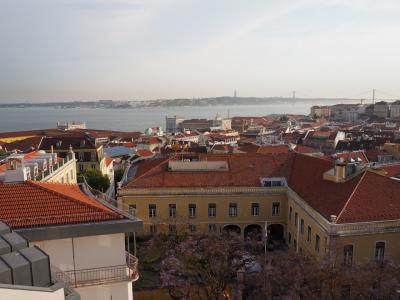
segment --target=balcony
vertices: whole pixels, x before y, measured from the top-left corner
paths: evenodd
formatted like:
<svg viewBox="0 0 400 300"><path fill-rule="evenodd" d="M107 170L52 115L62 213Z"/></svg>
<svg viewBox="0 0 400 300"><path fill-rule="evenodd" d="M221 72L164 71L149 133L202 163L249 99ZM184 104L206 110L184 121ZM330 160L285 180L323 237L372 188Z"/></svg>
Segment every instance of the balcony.
<svg viewBox="0 0 400 300"><path fill-rule="evenodd" d="M65 283L66 287L78 288L81 287L97 285L106 284L117 282L128 281L134 281L138 280L139 276L138 269L138 259L134 256L126 252L126 265L121 265L97 268L76 270L64 271L59 270L52 266L53 271L53 275L56 279Z"/></svg>

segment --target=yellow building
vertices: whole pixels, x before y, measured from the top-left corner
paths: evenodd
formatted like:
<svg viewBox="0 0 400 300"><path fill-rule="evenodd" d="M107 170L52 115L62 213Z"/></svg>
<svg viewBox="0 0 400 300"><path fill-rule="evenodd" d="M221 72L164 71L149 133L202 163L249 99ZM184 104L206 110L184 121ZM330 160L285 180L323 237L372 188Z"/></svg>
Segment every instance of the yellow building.
<svg viewBox="0 0 400 300"><path fill-rule="evenodd" d="M277 245L282 240L294 251L302 251L310 253L321 259L326 257L348 263L387 258L400 261L400 182L370 171L364 163L345 161L334 162L329 159L290 153L288 154L257 154L205 155L156 159L140 162L134 169L134 177L118 191L118 199L122 206L136 213L136 216L143 220L145 233L175 230L179 226L188 231L217 232L225 229L236 231L245 236L254 231L261 233L267 224L269 242Z"/></svg>

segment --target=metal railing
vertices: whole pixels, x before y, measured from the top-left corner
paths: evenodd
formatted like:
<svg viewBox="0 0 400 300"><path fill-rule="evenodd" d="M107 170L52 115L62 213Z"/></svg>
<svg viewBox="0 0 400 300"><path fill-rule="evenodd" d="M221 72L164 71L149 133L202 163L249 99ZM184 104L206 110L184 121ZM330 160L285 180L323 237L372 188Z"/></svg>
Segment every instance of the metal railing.
<svg viewBox="0 0 400 300"><path fill-rule="evenodd" d="M124 216L129 218L132 219L137 219L136 216L135 210L127 205L114 199L103 193L93 188L89 185L84 177L83 176L83 181L80 185L84 193L95 199L104 205L116 211Z"/></svg>
<svg viewBox="0 0 400 300"><path fill-rule="evenodd" d="M52 274L54 279L64 282L65 286L71 288L104 284L115 282L128 281L135 281L139 279L138 266L138 259L134 256L126 252L126 265L121 265L86 269L76 270L62 271L52 266Z"/></svg>

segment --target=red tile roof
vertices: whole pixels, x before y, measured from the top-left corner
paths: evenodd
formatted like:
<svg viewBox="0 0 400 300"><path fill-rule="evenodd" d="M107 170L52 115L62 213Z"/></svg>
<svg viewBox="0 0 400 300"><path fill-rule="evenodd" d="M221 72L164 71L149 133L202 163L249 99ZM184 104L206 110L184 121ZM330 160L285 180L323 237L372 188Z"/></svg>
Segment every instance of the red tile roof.
<svg viewBox="0 0 400 300"><path fill-rule="evenodd" d="M233 186L260 186L260 177L287 177L290 170L290 155L286 154L274 154L270 155L256 154L205 154L200 156L200 160L217 161L227 161L229 166L229 171L196 171L192 172L182 171L168 171L168 161L174 158L168 158L139 162L138 169L135 178L125 186L129 188L135 187L139 188L160 187L210 187Z"/></svg>
<svg viewBox="0 0 400 300"><path fill-rule="evenodd" d="M105 159L105 163L107 167L113 162L113 158L111 157L106 156Z"/></svg>
<svg viewBox="0 0 400 300"><path fill-rule="evenodd" d="M343 183L337 183L323 179L323 173L329 170L333 167L332 162L324 159L303 155L297 154L293 161L291 176L289 182L289 186L293 190L306 202L329 221L331 215L337 215L337 223L348 223L357 222L385 220L393 218L400 218L400 182L391 179L367 170Z"/></svg>
<svg viewBox="0 0 400 300"><path fill-rule="evenodd" d="M124 217L81 192L77 185L35 182L27 181L29 182L14 184L0 184L0 218L13 228L23 228L41 226L58 225L97 222L122 219Z"/></svg>
<svg viewBox="0 0 400 300"><path fill-rule="evenodd" d="M386 172L385 176L388 177L393 177L400 176L400 164L393 164L395 165L390 165L382 166L381 169L382 169Z"/></svg>
<svg viewBox="0 0 400 300"><path fill-rule="evenodd" d="M149 150L145 149L140 149L136 151L137 155L141 156L142 157L150 157L154 155L154 153Z"/></svg>
<svg viewBox="0 0 400 300"><path fill-rule="evenodd" d="M393 180L370 171L365 171L352 194L347 201L337 219L337 223L346 223L363 222L381 220L390 220L400 218L400 182Z"/></svg>
<svg viewBox="0 0 400 300"><path fill-rule="evenodd" d="M306 154L306 153L310 154L311 153L316 153L320 152L319 150L312 147L301 145L296 145L296 147L294 149L295 152L302 153Z"/></svg>
<svg viewBox="0 0 400 300"><path fill-rule="evenodd" d="M288 145L272 145L268 146L262 146L258 148L257 153L266 154L272 153L276 154L281 153L287 153L289 152L289 148Z"/></svg>

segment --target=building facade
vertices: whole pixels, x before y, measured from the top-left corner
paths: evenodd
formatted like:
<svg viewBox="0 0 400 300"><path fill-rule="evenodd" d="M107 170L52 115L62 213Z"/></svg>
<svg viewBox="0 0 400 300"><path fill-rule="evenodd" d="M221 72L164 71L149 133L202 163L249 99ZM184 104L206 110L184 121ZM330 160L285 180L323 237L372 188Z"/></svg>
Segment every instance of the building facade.
<svg viewBox="0 0 400 300"><path fill-rule="evenodd" d="M183 158L168 158L143 162L138 165L135 178L118 191L119 201L128 207L135 210L138 217L144 219L144 233L166 232L180 228L194 232L220 232L224 230L231 230L246 236L255 231L261 234L267 226L270 243L278 245L284 241L294 251L310 253L320 259L330 258L353 263L386 258L400 261L400 199L398 195L400 188L399 182L380 175L363 162L348 162L336 163L326 159L294 153L285 154L257 154L205 155L192 160Z"/></svg>

